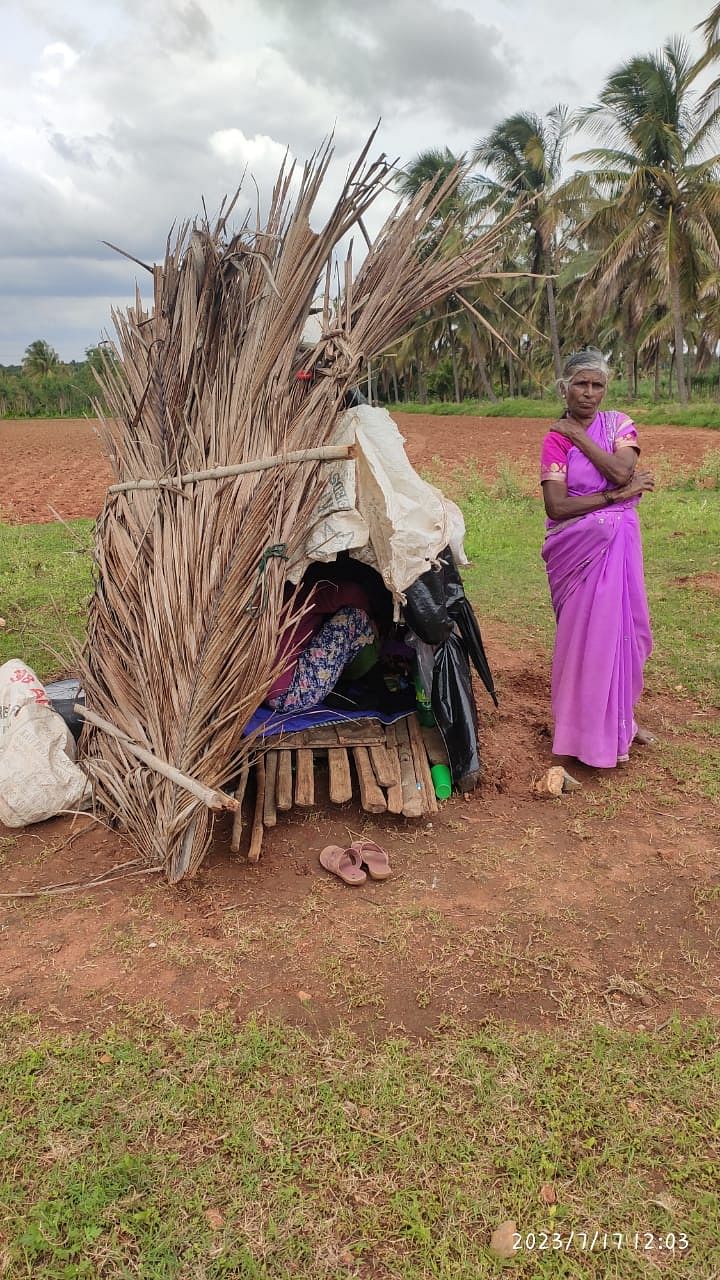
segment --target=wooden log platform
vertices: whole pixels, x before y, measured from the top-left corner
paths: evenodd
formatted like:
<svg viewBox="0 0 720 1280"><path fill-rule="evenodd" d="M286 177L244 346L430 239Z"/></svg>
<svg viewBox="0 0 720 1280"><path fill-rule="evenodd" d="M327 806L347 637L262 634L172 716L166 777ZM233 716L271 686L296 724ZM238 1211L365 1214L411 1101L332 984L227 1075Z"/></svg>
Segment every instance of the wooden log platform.
<svg viewBox="0 0 720 1280"><path fill-rule="evenodd" d="M348 721L265 739L263 751L249 772L255 783L250 859L258 861L265 827L275 826L279 815L295 806L307 809L315 805L315 769L320 761L327 769L330 804L344 804L357 794L363 809L372 814L388 813L417 819L438 812L430 771L432 764L448 762L440 731L422 727L414 713L387 727L377 720ZM236 817L233 846L236 850L243 820L239 812ZM237 798L242 801L248 780L246 775L238 788Z"/></svg>

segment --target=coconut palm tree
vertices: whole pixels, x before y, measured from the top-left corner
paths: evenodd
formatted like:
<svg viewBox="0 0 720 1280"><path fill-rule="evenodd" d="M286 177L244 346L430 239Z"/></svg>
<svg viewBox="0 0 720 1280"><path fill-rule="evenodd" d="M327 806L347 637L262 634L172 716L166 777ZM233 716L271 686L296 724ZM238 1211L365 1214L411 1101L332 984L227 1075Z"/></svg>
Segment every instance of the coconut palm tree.
<svg viewBox="0 0 720 1280"><path fill-rule="evenodd" d="M556 272L558 236L561 223L577 202L574 185L561 183L562 164L570 126L567 108L559 104L543 119L531 113L519 113L504 120L486 137L476 143L471 157L475 164L491 167L497 177L480 179L487 198L496 199L504 193L515 199L526 198L525 221L529 236L528 269L538 275L545 275L544 296L556 378L562 371L553 276ZM536 301L544 285L535 286Z"/></svg>
<svg viewBox="0 0 720 1280"><path fill-rule="evenodd" d="M686 404L688 396L684 367L685 321L696 307L704 275L711 267L720 267L720 155L707 153L716 124L714 111L691 90L697 69L683 40L669 41L659 53L631 59L610 76L596 104L580 114L578 121L592 129L604 144L576 156L597 166L585 179L593 183L603 198L580 229L607 240L591 280L606 287L635 263L648 259L661 286L662 300L672 317L678 396Z"/></svg>
<svg viewBox="0 0 720 1280"><path fill-rule="evenodd" d="M53 347L45 340L39 339L29 344L24 354L22 364L23 371L30 376L47 376L57 369L60 364L60 357Z"/></svg>

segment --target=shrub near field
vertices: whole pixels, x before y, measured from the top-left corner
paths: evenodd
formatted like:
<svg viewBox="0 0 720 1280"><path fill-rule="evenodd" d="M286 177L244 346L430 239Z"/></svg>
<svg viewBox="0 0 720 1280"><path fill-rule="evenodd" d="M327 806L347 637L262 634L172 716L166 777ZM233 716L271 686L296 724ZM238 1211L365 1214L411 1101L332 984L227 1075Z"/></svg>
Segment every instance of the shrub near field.
<svg viewBox="0 0 720 1280"><path fill-rule="evenodd" d="M392 412L402 413L459 416L479 416L487 418L520 418L553 420L561 415L562 407L559 401L522 397L493 400L470 400L459 403L438 401L428 403L410 402L385 406ZM720 403L706 401L686 406L671 402L657 404L649 400L625 402L620 390L613 388L613 403L621 404L627 413L640 423L651 425L665 425L720 429Z"/></svg>

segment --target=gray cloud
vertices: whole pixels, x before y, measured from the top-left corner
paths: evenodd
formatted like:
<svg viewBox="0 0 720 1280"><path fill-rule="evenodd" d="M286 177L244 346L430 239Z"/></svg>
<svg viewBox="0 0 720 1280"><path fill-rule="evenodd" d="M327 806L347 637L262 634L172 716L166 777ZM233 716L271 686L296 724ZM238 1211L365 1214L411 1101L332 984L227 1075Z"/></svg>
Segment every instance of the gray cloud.
<svg viewBox="0 0 720 1280"><path fill-rule="evenodd" d="M467 8L447 7L437 0L391 0L351 0L339 6L330 0L306 0L302 5L290 0L269 0L270 8L284 21L285 33L276 43L288 60L296 60L310 76L355 102L371 102L379 115L397 105L424 110L428 105L455 125L483 129L489 108L497 109L500 100L512 89L513 69L501 51L501 33L497 27L479 21Z"/></svg>
<svg viewBox="0 0 720 1280"><path fill-rule="evenodd" d="M3 57L17 50L0 77L0 255L0 362L17 362L29 340L45 336L67 358L80 355L109 323L110 301L130 299L137 268L101 247L108 239L148 262L162 255L169 226L199 212L203 196L211 214L247 168L246 201L254 205L253 173L261 192L269 192L284 148L303 160L334 127L336 154L331 180L337 185L379 116L384 118L376 149L407 160L425 147L445 144L463 151L505 114L522 107L545 112L556 100L591 101L610 68L633 52L657 45L676 23L676 0L611 0L568 25L566 0L319 0L71 0L24 0L5 24ZM681 24L687 30L704 16L708 0L688 0ZM313 220L326 214L335 192L326 191ZM391 202L386 197L369 225L375 226Z"/></svg>

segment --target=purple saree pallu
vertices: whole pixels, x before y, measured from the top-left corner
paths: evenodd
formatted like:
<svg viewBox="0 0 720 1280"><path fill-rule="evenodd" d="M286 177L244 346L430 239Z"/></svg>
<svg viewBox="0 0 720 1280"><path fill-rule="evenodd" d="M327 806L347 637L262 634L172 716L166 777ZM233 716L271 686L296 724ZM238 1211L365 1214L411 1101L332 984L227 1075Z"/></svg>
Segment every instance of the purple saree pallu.
<svg viewBox="0 0 720 1280"><path fill-rule="evenodd" d="M642 691L644 666L653 646L644 581L642 546L636 498L564 522L549 522L542 555L546 565L557 628L552 667L552 703L555 727L553 753L576 757L590 766L610 768L626 758L637 728L633 711ZM580 450L572 446L567 455L567 494L577 496L600 492L609 487L606 480ZM606 452L613 452L618 414L599 413L587 432Z"/></svg>

